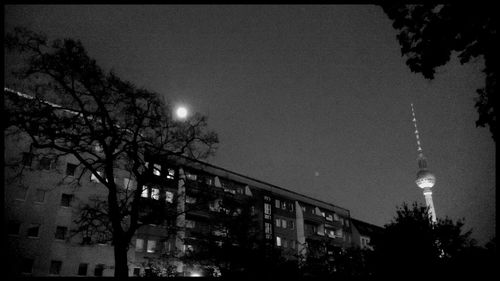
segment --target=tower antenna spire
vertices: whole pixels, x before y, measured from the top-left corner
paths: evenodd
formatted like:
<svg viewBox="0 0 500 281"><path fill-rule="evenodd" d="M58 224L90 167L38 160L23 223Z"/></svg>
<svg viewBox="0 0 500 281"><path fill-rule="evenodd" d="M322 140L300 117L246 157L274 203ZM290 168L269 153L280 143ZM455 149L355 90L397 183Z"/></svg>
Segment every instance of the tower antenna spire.
<svg viewBox="0 0 500 281"><path fill-rule="evenodd" d="M432 197L432 193L431 188L435 185L436 178L427 168L427 164L426 159L423 154L415 114L413 103L411 103L412 115L413 119L412 119L415 129L415 134L417 143L418 161L419 171L418 169L416 182L417 186L423 189L424 199L425 197L426 205L429 210L429 215L434 223L437 221L433 202Z"/></svg>

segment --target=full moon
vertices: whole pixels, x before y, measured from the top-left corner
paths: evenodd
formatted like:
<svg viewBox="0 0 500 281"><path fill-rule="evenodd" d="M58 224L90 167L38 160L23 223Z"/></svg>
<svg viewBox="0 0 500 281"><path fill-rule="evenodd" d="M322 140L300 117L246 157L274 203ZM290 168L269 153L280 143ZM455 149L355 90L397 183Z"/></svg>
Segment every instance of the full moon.
<svg viewBox="0 0 500 281"><path fill-rule="evenodd" d="M188 113L186 108L184 107L179 107L176 111L176 113L177 117L182 118L186 118Z"/></svg>

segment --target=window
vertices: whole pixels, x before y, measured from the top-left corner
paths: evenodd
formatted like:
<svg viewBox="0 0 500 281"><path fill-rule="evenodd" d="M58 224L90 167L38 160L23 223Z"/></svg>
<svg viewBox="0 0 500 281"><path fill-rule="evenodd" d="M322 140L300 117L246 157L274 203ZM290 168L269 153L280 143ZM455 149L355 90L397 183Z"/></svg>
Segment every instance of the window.
<svg viewBox="0 0 500 281"><path fill-rule="evenodd" d="M335 236L338 237L343 237L343 233L342 229L339 229L335 231Z"/></svg>
<svg viewBox="0 0 500 281"><path fill-rule="evenodd" d="M157 188L152 188L151 191L151 198L157 200L159 200L160 192L161 191Z"/></svg>
<svg viewBox="0 0 500 281"><path fill-rule="evenodd" d="M326 216L326 220L329 221L333 221L333 218L331 214L329 214Z"/></svg>
<svg viewBox="0 0 500 281"><path fill-rule="evenodd" d="M15 198L18 200L25 200L28 190L28 186L18 186L15 191L16 191Z"/></svg>
<svg viewBox="0 0 500 281"><path fill-rule="evenodd" d="M175 170L170 168L168 168L167 171L167 179L169 179L173 180L175 176Z"/></svg>
<svg viewBox="0 0 500 281"><path fill-rule="evenodd" d="M152 240L148 240L147 243L147 252L150 253L154 253L156 250L156 241Z"/></svg>
<svg viewBox="0 0 500 281"><path fill-rule="evenodd" d="M146 198L150 197L148 195L148 186L144 185L142 188L142 190L141 197Z"/></svg>
<svg viewBox="0 0 500 281"><path fill-rule="evenodd" d="M282 202L281 204L281 208L284 210L286 210L287 207L287 203L286 202Z"/></svg>
<svg viewBox="0 0 500 281"><path fill-rule="evenodd" d="M76 169L77 165L71 163L67 163L66 170L66 175L70 176L74 176Z"/></svg>
<svg viewBox="0 0 500 281"><path fill-rule="evenodd" d="M265 214L271 214L271 205L267 203L266 204L265 202L264 207Z"/></svg>
<svg viewBox="0 0 500 281"><path fill-rule="evenodd" d="M98 178L93 174L95 173L91 173L91 179L90 177L91 182L94 182L98 183L100 182ZM98 175L102 177L103 173L99 171L96 171Z"/></svg>
<svg viewBox="0 0 500 281"><path fill-rule="evenodd" d="M55 238L60 240L64 240L66 237L67 227L59 226L57 226L56 229Z"/></svg>
<svg viewBox="0 0 500 281"><path fill-rule="evenodd" d="M291 220L290 219L289 224L290 229L294 229L295 228L294 223L294 222L295 221Z"/></svg>
<svg viewBox="0 0 500 281"><path fill-rule="evenodd" d="M290 243L290 247L293 249L297 248L296 247L296 241L295 240L291 240Z"/></svg>
<svg viewBox="0 0 500 281"><path fill-rule="evenodd" d="M305 213L307 210L305 206L301 206L302 211Z"/></svg>
<svg viewBox="0 0 500 281"><path fill-rule="evenodd" d="M88 264L86 263L81 263L79 264L78 273L76 273L80 276L86 276L87 274Z"/></svg>
<svg viewBox="0 0 500 281"><path fill-rule="evenodd" d="M334 230L328 229L326 230L325 231L328 237L333 238L335 238L335 235Z"/></svg>
<svg viewBox="0 0 500 281"><path fill-rule="evenodd" d="M16 221L9 221L8 226L8 234L11 235L18 235L19 233L20 227L20 223Z"/></svg>
<svg viewBox="0 0 500 281"><path fill-rule="evenodd" d="M333 217L334 221L338 221L339 220L339 216L335 213L334 212Z"/></svg>
<svg viewBox="0 0 500 281"><path fill-rule="evenodd" d="M133 276L136 277L140 277L140 268L136 267L137 268L133 268Z"/></svg>
<svg viewBox="0 0 500 281"><path fill-rule="evenodd" d="M283 228L287 228L287 221L283 219L281 221L281 227Z"/></svg>
<svg viewBox="0 0 500 281"><path fill-rule="evenodd" d="M54 260L52 260L51 263L49 271L49 274L58 275L60 274L61 269L62 265L62 261Z"/></svg>
<svg viewBox="0 0 500 281"><path fill-rule="evenodd" d="M45 198L45 190L41 189L37 189L35 195L35 197L34 202L41 203L43 203Z"/></svg>
<svg viewBox="0 0 500 281"><path fill-rule="evenodd" d="M282 240L283 244L284 249L285 248L288 248L288 240L287 240L283 238L283 242Z"/></svg>
<svg viewBox="0 0 500 281"><path fill-rule="evenodd" d="M295 211L294 210L294 203L290 203L289 206L291 212Z"/></svg>
<svg viewBox="0 0 500 281"><path fill-rule="evenodd" d="M186 198L186 201L185 202L189 204L195 204L196 202L196 198L189 196L184 197Z"/></svg>
<svg viewBox="0 0 500 281"><path fill-rule="evenodd" d="M51 164L52 160L50 158L46 157L42 157L39 163L40 169L47 170L49 170L51 168Z"/></svg>
<svg viewBox="0 0 500 281"><path fill-rule="evenodd" d="M193 174L189 172L186 172L186 177L188 180L195 181L197 180L197 175Z"/></svg>
<svg viewBox="0 0 500 281"><path fill-rule="evenodd" d="M138 239L140 238L136 239L136 241L135 250L139 252L143 251L144 247L144 240L142 239Z"/></svg>
<svg viewBox="0 0 500 281"><path fill-rule="evenodd" d="M105 265L103 264L96 264L94 271L94 276L100 277L103 276L103 273Z"/></svg>
<svg viewBox="0 0 500 281"><path fill-rule="evenodd" d="M32 273L32 271L34 260L30 258L23 258L21 262L21 265L20 269L21 273Z"/></svg>
<svg viewBox="0 0 500 281"><path fill-rule="evenodd" d="M267 234L271 234L272 232L271 224L267 222L265 224L265 233Z"/></svg>
<svg viewBox="0 0 500 281"><path fill-rule="evenodd" d="M264 200L267 201L271 201L271 198L268 196L264 196Z"/></svg>
<svg viewBox="0 0 500 281"><path fill-rule="evenodd" d="M69 194L63 193L61 197L61 206L66 207L70 207L70 206L72 199L73 195Z"/></svg>
<svg viewBox="0 0 500 281"><path fill-rule="evenodd" d="M160 164L156 164L156 162L153 166L153 174L157 176L160 176L161 174L161 166Z"/></svg>
<svg viewBox="0 0 500 281"><path fill-rule="evenodd" d="M281 237L277 236L276 237L276 246L281 247L282 245Z"/></svg>
<svg viewBox="0 0 500 281"><path fill-rule="evenodd" d="M189 220L185 220L185 227L188 228L194 228L195 226L195 221Z"/></svg>
<svg viewBox="0 0 500 281"><path fill-rule="evenodd" d="M281 219L277 218L276 217L275 222L276 227L281 227L280 220Z"/></svg>
<svg viewBox="0 0 500 281"><path fill-rule="evenodd" d="M29 168L32 164L33 156L33 154L28 152L24 152L23 155L22 162L23 166L28 166Z"/></svg>
<svg viewBox="0 0 500 281"><path fill-rule="evenodd" d="M40 224L31 224L27 231L27 236L30 237L38 237L39 232Z"/></svg>
<svg viewBox="0 0 500 281"><path fill-rule="evenodd" d="M348 228L350 225L350 223L348 219L347 220L346 218L345 223Z"/></svg>
<svg viewBox="0 0 500 281"><path fill-rule="evenodd" d="M281 204L280 206L280 202L277 198L275 201L275 208L280 208Z"/></svg>
<svg viewBox="0 0 500 281"><path fill-rule="evenodd" d="M173 200L174 196L173 192L167 191L166 192L166 202L171 203L173 203Z"/></svg>

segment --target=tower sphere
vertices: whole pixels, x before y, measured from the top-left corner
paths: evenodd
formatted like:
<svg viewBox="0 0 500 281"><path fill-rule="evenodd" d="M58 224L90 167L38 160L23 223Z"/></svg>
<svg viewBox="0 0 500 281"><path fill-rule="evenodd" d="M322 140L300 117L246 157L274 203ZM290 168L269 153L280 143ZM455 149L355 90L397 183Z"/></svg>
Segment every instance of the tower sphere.
<svg viewBox="0 0 500 281"><path fill-rule="evenodd" d="M436 177L432 173L427 170L420 170L417 174L416 184L421 188L432 188L434 185L436 181Z"/></svg>

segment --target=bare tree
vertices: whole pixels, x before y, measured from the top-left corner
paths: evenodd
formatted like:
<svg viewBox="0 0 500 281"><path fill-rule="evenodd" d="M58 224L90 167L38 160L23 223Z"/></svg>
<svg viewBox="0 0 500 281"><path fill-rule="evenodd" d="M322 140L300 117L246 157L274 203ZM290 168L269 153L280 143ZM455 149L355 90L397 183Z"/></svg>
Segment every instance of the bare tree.
<svg viewBox="0 0 500 281"><path fill-rule="evenodd" d="M88 56L80 41L70 39L56 40L49 42L45 36L22 28L17 28L6 36L5 45L7 50L18 54L25 61L24 66L14 71L15 87L27 95L4 89L5 105L6 134L22 133L27 135L34 153L52 152L58 157L71 155L78 160L82 169L78 182L83 174L90 172L107 190L106 203L98 202L86 209L82 218L88 217L87 222L97 215L108 220L115 257L115 277L128 277L127 252L131 239L142 224L139 219L141 190L148 179L147 154L182 155L194 158L205 158L214 153L218 140L216 133L207 130L207 117L196 114L184 122L174 120L167 102L161 99L158 94L138 87L117 77L113 72L106 72L97 65L96 61ZM114 180L117 174L129 173L138 186L129 192L121 192Z"/></svg>

